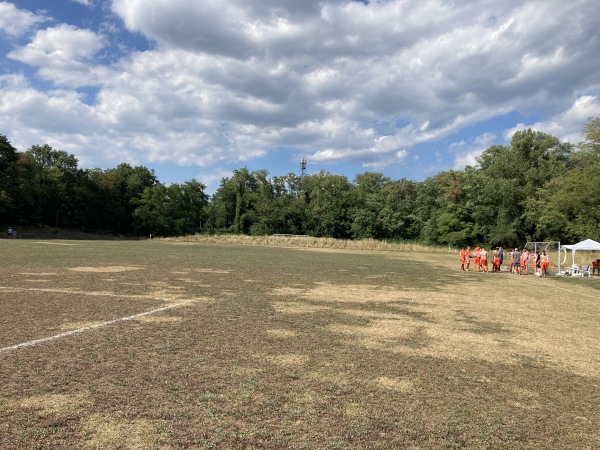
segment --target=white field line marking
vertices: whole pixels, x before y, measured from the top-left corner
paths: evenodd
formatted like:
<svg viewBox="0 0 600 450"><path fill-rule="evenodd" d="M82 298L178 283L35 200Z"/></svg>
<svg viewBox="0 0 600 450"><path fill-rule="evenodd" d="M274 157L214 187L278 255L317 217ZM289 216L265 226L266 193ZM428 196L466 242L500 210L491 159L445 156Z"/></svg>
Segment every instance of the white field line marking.
<svg viewBox="0 0 600 450"><path fill-rule="evenodd" d="M97 324L80 328L52 336L23 343L7 347L0 348L0 353L7 352L36 345L61 338L107 326L120 322L133 320L145 316L150 315L167 310L183 306L183 304L175 304L145 312L126 317L120 318Z"/></svg>

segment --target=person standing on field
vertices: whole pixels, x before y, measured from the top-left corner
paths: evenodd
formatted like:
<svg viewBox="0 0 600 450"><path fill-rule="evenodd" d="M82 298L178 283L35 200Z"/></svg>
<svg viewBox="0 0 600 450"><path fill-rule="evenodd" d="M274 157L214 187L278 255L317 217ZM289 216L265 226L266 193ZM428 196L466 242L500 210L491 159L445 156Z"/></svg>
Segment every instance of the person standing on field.
<svg viewBox="0 0 600 450"><path fill-rule="evenodd" d="M465 252L465 257L466 271L469 271L470 265L470 257L471 259L470 250L470 246L467 246Z"/></svg>
<svg viewBox="0 0 600 450"><path fill-rule="evenodd" d="M486 248L481 248L480 251L480 266L483 271L487 273L488 271L488 252L484 249Z"/></svg>
<svg viewBox="0 0 600 450"><path fill-rule="evenodd" d="M492 258L492 272L499 272L500 270L500 256L499 247L498 247L493 251Z"/></svg>
<svg viewBox="0 0 600 450"><path fill-rule="evenodd" d="M516 274L521 275L520 269L521 259L521 253L518 249L516 247L512 253L512 273Z"/></svg>
<svg viewBox="0 0 600 450"><path fill-rule="evenodd" d="M535 275L541 275L540 270L540 262L541 256L540 258L540 253L536 251L537 252L533 253L532 259L532 263L534 268L534 271Z"/></svg>
<svg viewBox="0 0 600 450"><path fill-rule="evenodd" d="M473 260L474 264L474 270L475 272L479 272L481 268L480 261L480 248L477 246L474 251L474 256Z"/></svg>
<svg viewBox="0 0 600 450"><path fill-rule="evenodd" d="M521 273L524 274L528 274L528 273L529 251L525 248L523 248L521 255Z"/></svg>
<svg viewBox="0 0 600 450"><path fill-rule="evenodd" d="M547 271L547 269L549 265L549 256L545 253L547 252L543 251L541 257L540 265L542 274L541 277L546 277Z"/></svg>

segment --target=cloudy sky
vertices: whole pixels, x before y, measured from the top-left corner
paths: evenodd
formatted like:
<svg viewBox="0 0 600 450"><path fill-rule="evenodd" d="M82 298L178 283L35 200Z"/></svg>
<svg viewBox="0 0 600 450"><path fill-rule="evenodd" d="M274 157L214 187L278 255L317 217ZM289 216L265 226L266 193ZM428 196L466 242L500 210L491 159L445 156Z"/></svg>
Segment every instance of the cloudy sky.
<svg viewBox="0 0 600 450"><path fill-rule="evenodd" d="M111 168L122 162L153 168L161 182L203 181L213 192L221 178L242 167L268 170L273 176L299 172L300 157L308 159L308 174L324 170L345 175L351 180L359 173L377 170L394 179L420 180L450 168L462 169L489 145L508 143L515 130L530 127L574 143L581 141L581 129L589 117L600 117L600 15L596 0L474 0L454 1L432 0L194 0L0 0L0 130L20 152L35 144L46 144L77 156L80 168Z"/></svg>

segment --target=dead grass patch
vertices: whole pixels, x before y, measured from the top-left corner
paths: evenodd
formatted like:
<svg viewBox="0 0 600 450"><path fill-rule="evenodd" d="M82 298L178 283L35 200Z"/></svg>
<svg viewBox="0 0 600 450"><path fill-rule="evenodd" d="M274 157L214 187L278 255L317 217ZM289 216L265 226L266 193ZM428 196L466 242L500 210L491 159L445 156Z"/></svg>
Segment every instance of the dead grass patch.
<svg viewBox="0 0 600 450"><path fill-rule="evenodd" d="M41 272L37 273L27 272L22 272L21 275L24 276L56 276L59 274L55 272Z"/></svg>
<svg viewBox="0 0 600 450"><path fill-rule="evenodd" d="M280 338L290 338L298 336L298 333L290 330L282 329L270 329L265 331L268 335Z"/></svg>
<svg viewBox="0 0 600 450"><path fill-rule="evenodd" d="M221 270L209 268L200 268L202 269L197 269L197 271L202 273L221 274L229 274L232 272L228 270Z"/></svg>
<svg viewBox="0 0 600 450"><path fill-rule="evenodd" d="M31 243L38 244L48 245L65 246L76 246L80 244L68 243L59 242L43 241L36 241Z"/></svg>
<svg viewBox="0 0 600 450"><path fill-rule="evenodd" d="M95 321L90 321L88 322L74 322L62 324L58 327L59 330L64 331L69 331L77 329L89 327L97 325L103 322Z"/></svg>
<svg viewBox="0 0 600 450"><path fill-rule="evenodd" d="M310 360L310 356L304 354L296 353L287 353L289 354L271 355L259 354L255 355L256 358L263 359L275 365L283 367L301 367L307 364Z"/></svg>
<svg viewBox="0 0 600 450"><path fill-rule="evenodd" d="M375 380L375 382L377 385L383 388L397 392L404 393L411 393L414 389L414 383L412 380L401 378L380 377Z"/></svg>
<svg viewBox="0 0 600 450"><path fill-rule="evenodd" d="M344 412L345 416L352 418L361 418L367 416L367 410L361 405L357 403L352 402L348 402L344 405L345 407Z"/></svg>
<svg viewBox="0 0 600 450"><path fill-rule="evenodd" d="M179 322L184 319L182 317L168 316L145 316L137 318L138 321L146 323L172 323Z"/></svg>
<svg viewBox="0 0 600 450"><path fill-rule="evenodd" d="M449 290L443 292L379 290L367 285L334 286L324 285L300 293L301 297L311 299L375 304L400 299L410 300L409 306L398 310L397 314L392 312L378 313L367 311L345 310L346 314L367 318L371 321L365 326L336 324L328 326L331 331L344 335L355 343L372 349L383 350L415 356L422 355L460 360L477 358L494 363L522 364L525 357L543 364L582 375L599 377L600 373L600 354L591 350L597 343L597 331L590 327L590 322L566 305L562 305L561 320L557 322L555 313L550 313L561 301L560 292L547 300L553 303L547 309L541 309L521 296L515 302L505 290L501 280L497 278L487 284L485 294L466 294ZM522 282L535 281L531 276Z"/></svg>
<svg viewBox="0 0 600 450"><path fill-rule="evenodd" d="M350 378L346 375L344 371L333 371L319 370L317 371L313 371L306 373L307 377L321 384L330 384L338 386L347 386L351 384Z"/></svg>
<svg viewBox="0 0 600 450"><path fill-rule="evenodd" d="M29 397L15 402L11 402L11 406L19 408L36 410L40 414L44 415L59 414L74 414L82 408L90 405L91 403L87 395L82 393L72 395L58 394L47 394Z"/></svg>
<svg viewBox="0 0 600 450"><path fill-rule="evenodd" d="M106 415L95 414L85 419L85 425L88 430L91 437L83 443L85 448L101 449L108 448L115 448L140 449L154 448L155 443L160 436L157 432L157 426L151 420L141 419L132 421L128 421L121 418L117 419Z"/></svg>
<svg viewBox="0 0 600 450"><path fill-rule="evenodd" d="M309 304L297 302L275 302L272 307L278 312L285 314L308 314L323 311L330 309L329 307Z"/></svg>
<svg viewBox="0 0 600 450"><path fill-rule="evenodd" d="M273 294L279 296L293 296L307 299L328 302L372 303L385 303L412 298L412 294L415 290L406 289L401 291L390 287L375 285L334 285L326 283L315 283L315 287L302 289L287 287L274 289Z"/></svg>
<svg viewBox="0 0 600 450"><path fill-rule="evenodd" d="M105 273L116 273L141 270L145 268L138 266L116 266L94 267L87 267L79 267L69 268L68 270L79 272Z"/></svg>

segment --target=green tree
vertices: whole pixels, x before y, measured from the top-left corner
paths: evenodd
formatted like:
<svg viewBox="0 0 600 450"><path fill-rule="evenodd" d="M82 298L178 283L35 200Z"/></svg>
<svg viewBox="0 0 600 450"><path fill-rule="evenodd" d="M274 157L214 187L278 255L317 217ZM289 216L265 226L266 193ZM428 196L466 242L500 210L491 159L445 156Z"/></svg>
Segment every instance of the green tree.
<svg viewBox="0 0 600 450"><path fill-rule="evenodd" d="M467 201L468 193L466 189L465 172L450 170L435 175L429 182L430 192L437 193L437 207L431 214L427 222L427 232L426 237L429 242L436 244L446 244L454 246L462 246L473 242L473 212Z"/></svg>
<svg viewBox="0 0 600 450"><path fill-rule="evenodd" d="M548 182L556 177L564 174L568 169L572 147L550 135L529 129L515 133L509 146L494 146L485 151L478 160L480 171L474 196L476 227L487 234L486 241L494 245L519 245L527 240L540 238L536 221L532 221L530 208L534 199L538 197Z"/></svg>
<svg viewBox="0 0 600 450"><path fill-rule="evenodd" d="M572 154L568 165L569 170L552 178L543 189L539 189L537 196L530 198L527 207L527 221L537 224L538 234L544 239L549 239L573 242L588 238L600 240L600 230L597 226L600 222L600 206L597 200L600 196L600 119L590 119L583 130L585 141L579 144L580 151Z"/></svg>
<svg viewBox="0 0 600 450"><path fill-rule="evenodd" d="M174 228L173 218L168 213L168 188L160 182L145 188L138 198L134 199L132 203L137 205L132 215L134 232L139 235L169 236Z"/></svg>
<svg viewBox="0 0 600 450"><path fill-rule="evenodd" d="M317 174L310 175L303 177L302 186L306 199L307 233L315 236L339 238L345 239L351 237L352 212L351 185L345 176L332 174L322 170Z"/></svg>
<svg viewBox="0 0 600 450"><path fill-rule="evenodd" d="M17 172L17 167L18 155L16 150L4 135L0 135L0 216L11 221L15 219L14 208L14 203L16 192L16 186L15 179Z"/></svg>
<svg viewBox="0 0 600 450"><path fill-rule="evenodd" d="M580 149L583 151L591 154L600 155L600 118L590 118L584 127L583 132L585 140L579 144Z"/></svg>
<svg viewBox="0 0 600 450"><path fill-rule="evenodd" d="M120 233L129 233L134 230L133 219L133 214L138 205L138 201L146 189L158 184L154 171L142 166L137 166L133 167L125 163L121 163L116 168L106 170L103 174L96 173L93 175L98 184L102 193L101 196L105 198L105 208L108 212L108 228L111 232Z"/></svg>
<svg viewBox="0 0 600 450"><path fill-rule="evenodd" d="M46 144L41 146L35 145L26 151L28 158L27 163L35 165L36 169L29 171L37 177L30 181L36 184L35 197L33 202L34 208L32 216L27 219L55 227L61 226L72 227L76 225L73 219L75 215L78 202L75 195L78 181L82 173L77 166L78 162L75 156L61 150L54 150L50 145Z"/></svg>
<svg viewBox="0 0 600 450"><path fill-rule="evenodd" d="M385 238L384 224L382 222L382 215L387 219L390 212L387 208L382 191L391 180L379 172L367 172L362 174L356 175L352 189L352 217L351 230L353 238L371 238L378 239Z"/></svg>
<svg viewBox="0 0 600 450"><path fill-rule="evenodd" d="M208 197L204 192L206 185L193 179L182 184L171 184L167 189L167 203L166 212L170 217L173 223L173 229L169 231L168 235L184 235L193 234L201 231L203 224L206 226L207 218L207 213Z"/></svg>

